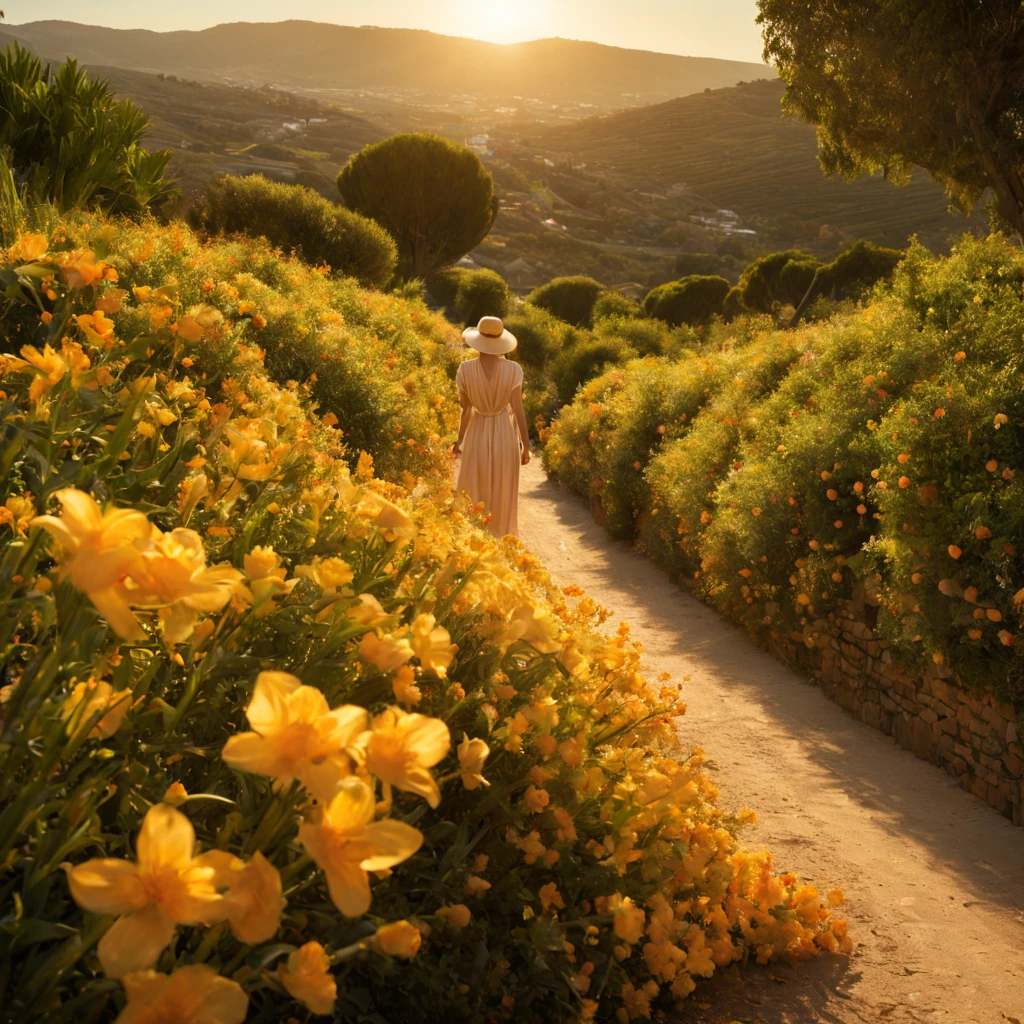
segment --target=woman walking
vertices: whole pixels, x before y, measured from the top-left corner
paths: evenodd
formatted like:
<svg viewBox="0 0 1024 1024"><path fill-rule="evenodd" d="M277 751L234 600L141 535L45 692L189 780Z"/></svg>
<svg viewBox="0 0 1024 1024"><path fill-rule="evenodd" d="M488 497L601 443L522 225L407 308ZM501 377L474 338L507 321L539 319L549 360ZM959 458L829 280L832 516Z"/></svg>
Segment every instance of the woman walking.
<svg viewBox="0 0 1024 1024"><path fill-rule="evenodd" d="M475 503L482 503L490 517L489 528L496 536L518 535L518 500L520 467L530 462L528 434L522 398L523 372L519 364L504 358L517 347L516 339L497 317L484 317L476 328L467 328L463 335L468 345L480 353L479 358L467 360L460 366L456 379L462 411L458 441L453 448L453 456L462 458L457 487L467 492Z"/></svg>

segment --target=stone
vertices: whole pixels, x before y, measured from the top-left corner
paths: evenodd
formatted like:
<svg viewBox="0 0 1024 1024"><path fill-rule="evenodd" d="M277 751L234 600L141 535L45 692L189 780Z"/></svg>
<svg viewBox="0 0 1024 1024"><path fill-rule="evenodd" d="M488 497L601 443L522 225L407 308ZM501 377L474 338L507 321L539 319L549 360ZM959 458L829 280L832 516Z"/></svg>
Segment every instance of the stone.
<svg viewBox="0 0 1024 1024"><path fill-rule="evenodd" d="M891 713L897 711L897 706L895 702L889 694L883 692L880 701L882 708Z"/></svg>
<svg viewBox="0 0 1024 1024"><path fill-rule="evenodd" d="M861 720L870 727L877 729L881 729L881 709L879 704L874 702L866 702L862 705L861 714Z"/></svg>
<svg viewBox="0 0 1024 1024"><path fill-rule="evenodd" d="M970 707L965 703L961 703L956 716L958 722L962 725L968 725L972 717L972 713Z"/></svg>
<svg viewBox="0 0 1024 1024"><path fill-rule="evenodd" d="M1015 722L1011 720L1008 724L1006 732L1006 740L1007 744L1016 743L1018 739L1018 734Z"/></svg>
<svg viewBox="0 0 1024 1024"><path fill-rule="evenodd" d="M955 720L947 717L942 719L939 724L942 731L951 736L957 734L957 728Z"/></svg>
<svg viewBox="0 0 1024 1024"><path fill-rule="evenodd" d="M934 742L931 730L919 716L911 721L911 748L918 757L928 760L934 760Z"/></svg>
<svg viewBox="0 0 1024 1024"><path fill-rule="evenodd" d="M1007 772L1013 777L1020 777L1024 772L1024 762L1020 757L1008 751L1002 756L1002 762Z"/></svg>
<svg viewBox="0 0 1024 1024"><path fill-rule="evenodd" d="M991 737L986 737L982 740L981 747L982 751L992 757L1000 757L1003 752L1003 746Z"/></svg>
<svg viewBox="0 0 1024 1024"><path fill-rule="evenodd" d="M931 708L927 708L922 709L918 717L926 723L930 724L938 721L938 716Z"/></svg>

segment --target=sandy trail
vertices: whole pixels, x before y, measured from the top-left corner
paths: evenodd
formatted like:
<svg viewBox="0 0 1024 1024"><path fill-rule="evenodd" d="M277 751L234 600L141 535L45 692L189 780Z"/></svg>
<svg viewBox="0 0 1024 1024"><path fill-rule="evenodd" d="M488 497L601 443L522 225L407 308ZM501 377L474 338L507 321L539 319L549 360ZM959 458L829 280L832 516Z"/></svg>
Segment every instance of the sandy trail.
<svg viewBox="0 0 1024 1024"><path fill-rule="evenodd" d="M841 887L850 901L845 909L857 947L852 957L825 957L810 965L745 972L742 985L733 970L697 993L684 1014L685 1021L817 1022L869 1024L1001 1024L1024 1019L1024 832L960 789L951 778L847 715L816 688L754 645L746 634L672 584L650 560L608 540L579 499L547 480L536 459L522 477L521 534L528 547L543 559L559 585L578 584L615 613L609 628L626 619L645 648L649 672L669 671L682 683L689 708L680 728L685 743L702 746L715 766L723 807L754 807L762 825L747 841L770 848L780 869L794 871L823 888Z"/></svg>

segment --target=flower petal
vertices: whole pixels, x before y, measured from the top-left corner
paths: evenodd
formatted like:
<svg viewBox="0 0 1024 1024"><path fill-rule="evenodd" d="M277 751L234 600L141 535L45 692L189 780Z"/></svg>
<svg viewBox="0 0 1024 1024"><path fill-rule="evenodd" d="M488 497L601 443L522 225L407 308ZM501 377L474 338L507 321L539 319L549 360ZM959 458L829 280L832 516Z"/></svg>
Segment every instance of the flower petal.
<svg viewBox="0 0 1024 1024"><path fill-rule="evenodd" d="M155 903L118 918L99 942L98 955L105 974L111 978L121 978L130 973L153 967L163 951L171 943L176 925Z"/></svg>
<svg viewBox="0 0 1024 1024"><path fill-rule="evenodd" d="M246 732L229 738L226 742L221 755L223 760L233 768L252 773L277 777L282 766L274 744L263 736L256 732Z"/></svg>
<svg viewBox="0 0 1024 1024"><path fill-rule="evenodd" d="M332 900L342 914L351 918L363 916L369 909L371 904L371 894L368 875L359 865L351 863L332 863L323 868Z"/></svg>
<svg viewBox="0 0 1024 1024"><path fill-rule="evenodd" d="M360 866L369 871L383 870L395 866L415 854L420 848L424 840L423 834L417 829L402 822L392 819L385 819L366 826L366 834L375 849L374 854L361 862Z"/></svg>
<svg viewBox="0 0 1024 1024"><path fill-rule="evenodd" d="M328 716L332 722L331 739L336 742L341 749L351 746L360 734L368 728L368 715L366 709L355 705L344 705L330 711Z"/></svg>
<svg viewBox="0 0 1024 1024"><path fill-rule="evenodd" d="M323 692L314 687L303 685L296 689L288 696L287 703L289 717L292 722L299 722L315 724L330 714L328 702Z"/></svg>
<svg viewBox="0 0 1024 1024"><path fill-rule="evenodd" d="M153 805L147 813L137 840L137 856L140 869L145 873L160 868L171 868L183 871L191 864L195 848L195 832L189 820L173 807L162 803Z"/></svg>
<svg viewBox="0 0 1024 1024"><path fill-rule="evenodd" d="M274 734L289 722L287 697L302 685L300 680L294 676L283 672L261 672L256 681L252 699L246 711L246 715L253 729L263 735Z"/></svg>
<svg viewBox="0 0 1024 1024"><path fill-rule="evenodd" d="M442 720L425 715L413 714L406 720L407 746L410 751L415 753L420 764L428 767L436 764L448 754L451 744L449 728Z"/></svg>
<svg viewBox="0 0 1024 1024"><path fill-rule="evenodd" d="M72 897L82 908L96 913L113 914L124 914L145 906L148 900L139 878L137 864L124 860L105 858L90 860L84 863L67 869L68 882Z"/></svg>
<svg viewBox="0 0 1024 1024"><path fill-rule="evenodd" d="M331 827L339 830L352 831L360 829L373 819L376 803L373 791L357 777L350 777L343 782L341 787L328 806L325 817Z"/></svg>
<svg viewBox="0 0 1024 1024"><path fill-rule="evenodd" d="M412 767L407 769L400 781L396 780L395 785L404 791L414 793L425 798L431 808L438 808L441 799L441 795L437 783L427 768L419 767Z"/></svg>
<svg viewBox="0 0 1024 1024"><path fill-rule="evenodd" d="M95 607L120 637L126 640L142 640L145 635L126 600L122 589L114 586L100 590L85 590Z"/></svg>

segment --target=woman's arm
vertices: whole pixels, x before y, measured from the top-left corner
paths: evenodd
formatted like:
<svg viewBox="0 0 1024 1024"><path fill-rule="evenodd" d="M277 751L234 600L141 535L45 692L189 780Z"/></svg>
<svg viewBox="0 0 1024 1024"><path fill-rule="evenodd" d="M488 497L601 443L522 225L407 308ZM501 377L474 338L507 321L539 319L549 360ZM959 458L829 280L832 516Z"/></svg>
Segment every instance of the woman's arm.
<svg viewBox="0 0 1024 1024"><path fill-rule="evenodd" d="M472 405L468 397L464 395L460 395L461 415L458 439L453 447L452 452L455 458L461 457L462 453L462 446L472 415Z"/></svg>
<svg viewBox="0 0 1024 1024"><path fill-rule="evenodd" d="M521 461L522 466L528 465L530 461L530 442L522 396L522 387L514 389L511 398L511 404L518 428L522 446Z"/></svg>

